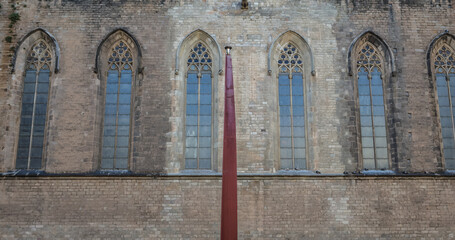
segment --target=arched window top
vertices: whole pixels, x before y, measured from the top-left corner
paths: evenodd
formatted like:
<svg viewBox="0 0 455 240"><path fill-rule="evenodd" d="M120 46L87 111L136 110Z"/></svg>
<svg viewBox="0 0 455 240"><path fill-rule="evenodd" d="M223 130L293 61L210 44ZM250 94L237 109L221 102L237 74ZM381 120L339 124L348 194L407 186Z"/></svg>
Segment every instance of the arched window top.
<svg viewBox="0 0 455 240"><path fill-rule="evenodd" d="M279 73L302 73L303 71L303 58L300 53L299 49L293 44L289 43L284 45L281 49L279 59L277 60L279 71Z"/></svg>
<svg viewBox="0 0 455 240"><path fill-rule="evenodd" d="M188 70L191 71L196 71L199 73L202 71L211 71L212 67L212 62L213 62L211 54L209 50L205 45L204 43L200 42L198 42L190 51L190 53L188 59Z"/></svg>
<svg viewBox="0 0 455 240"><path fill-rule="evenodd" d="M354 39L350 46L348 54L348 72L351 77L354 73L358 71L359 63L364 65L364 67L371 67L367 69L370 73L375 67L377 71L381 70L382 73L390 73L393 75L395 74L396 70L394 58L389 46L384 40L372 31L366 31ZM358 58L363 55L365 59L360 59ZM372 58L376 55L375 59ZM368 63L362 63L366 61ZM377 63L378 60L381 63ZM365 50L365 52L361 51Z"/></svg>
<svg viewBox="0 0 455 240"><path fill-rule="evenodd" d="M115 44L113 45L111 53L109 58L108 59L108 63L110 67L111 70L129 70L133 68L133 54L132 54L129 46L122 39Z"/></svg>
<svg viewBox="0 0 455 240"><path fill-rule="evenodd" d="M29 55L27 59L27 64L26 69L41 70L41 69L46 70L50 69L50 67L52 63L52 53L50 48L44 40L40 39L35 44L30 51Z"/></svg>
<svg viewBox="0 0 455 240"><path fill-rule="evenodd" d="M369 73L374 72L383 72L383 59L382 52L377 49L372 43L368 42L366 42L359 50L357 54L358 55L357 60L357 70L360 72L365 72Z"/></svg>
<svg viewBox="0 0 455 240"><path fill-rule="evenodd" d="M316 73L314 69L314 63L313 58L312 51L306 39L299 34L293 31L286 31L278 36L276 40L272 44L269 50L268 57L268 72L271 76L272 70L276 67L274 63L280 60L284 52L286 56L287 55L292 55L296 61L295 57L298 56L301 61L302 59L302 68L299 69L303 71L303 67L307 68L309 74L310 72L313 77ZM282 73L281 65L277 73ZM290 45L291 53L288 54L289 50L288 44ZM293 47L296 52L292 51ZM286 47L287 51L283 51ZM290 63L292 59L288 59ZM291 71L296 69L292 68ZM284 64L284 58L283 61Z"/></svg>
<svg viewBox="0 0 455 240"><path fill-rule="evenodd" d="M206 68L210 67L210 70L217 71L220 75L222 72L222 65L221 50L217 41L213 37L203 30L197 29L186 36L179 45L176 53L175 70L175 74L178 75L180 70L180 67L184 67L185 61L189 60L185 57L194 53L195 53L198 58L204 55L199 56L198 52L202 50L202 47L205 48L205 52L210 56L210 65L206 63ZM201 49L195 50L200 43L201 45ZM187 66L190 67L192 66L187 61ZM204 68L204 64L200 66ZM207 59L204 61L208 61L208 57ZM202 59L197 59L202 61ZM196 67L196 65L193 66Z"/></svg>
<svg viewBox="0 0 455 240"><path fill-rule="evenodd" d="M435 57L434 65L435 71L435 73L449 74L450 72L451 74L455 73L455 61L454 50L448 45L444 43L439 48L436 52Z"/></svg>

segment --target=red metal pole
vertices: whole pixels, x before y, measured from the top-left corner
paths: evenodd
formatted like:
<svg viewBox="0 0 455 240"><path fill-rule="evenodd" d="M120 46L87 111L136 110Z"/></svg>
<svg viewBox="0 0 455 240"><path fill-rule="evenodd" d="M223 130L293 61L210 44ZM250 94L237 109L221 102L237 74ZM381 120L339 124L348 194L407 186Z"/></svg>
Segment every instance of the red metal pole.
<svg viewBox="0 0 455 240"><path fill-rule="evenodd" d="M238 235L237 226L237 169L236 138L235 108L232 64L232 60L230 54L231 47L226 47L226 60L225 89L224 134L223 157L222 197L221 228L221 240L237 240Z"/></svg>

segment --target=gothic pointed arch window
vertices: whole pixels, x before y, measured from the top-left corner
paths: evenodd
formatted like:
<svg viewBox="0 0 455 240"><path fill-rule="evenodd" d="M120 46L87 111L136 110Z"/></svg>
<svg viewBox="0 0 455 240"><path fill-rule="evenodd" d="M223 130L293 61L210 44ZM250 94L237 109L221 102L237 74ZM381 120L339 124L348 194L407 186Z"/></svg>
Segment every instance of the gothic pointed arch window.
<svg viewBox="0 0 455 240"><path fill-rule="evenodd" d="M197 42L191 49L187 59L186 91L185 112L185 169L211 169L212 167L212 124L212 65L213 59L209 48L202 42Z"/></svg>
<svg viewBox="0 0 455 240"><path fill-rule="evenodd" d="M282 46L277 62L278 70L279 119L280 153L281 169L306 169L306 152L305 109L305 101L304 67L304 63L301 51L292 43L290 42Z"/></svg>
<svg viewBox="0 0 455 240"><path fill-rule="evenodd" d="M128 164L130 147L130 141L132 94L132 85L134 77L134 70L135 65L132 48L125 40L120 40L111 45L110 51L107 60L104 64L108 65L105 84L103 126L102 137L101 169L124 169L128 168Z"/></svg>
<svg viewBox="0 0 455 240"><path fill-rule="evenodd" d="M385 53L376 46L370 41L361 41L356 50L356 64L357 88L360 123L361 157L363 161L363 168L370 169L388 169L389 165L386 118L386 110L384 94L385 58Z"/></svg>
<svg viewBox="0 0 455 240"><path fill-rule="evenodd" d="M445 167L448 169L455 169L455 119L454 121L455 114L455 110L453 102L455 98L455 52L453 47L445 41L440 41L435 47L433 51L433 70L435 77L439 111L440 122L443 142L443 154L445 162Z"/></svg>
<svg viewBox="0 0 455 240"><path fill-rule="evenodd" d="M40 169L42 166L46 124L49 93L49 83L50 71L53 59L53 52L51 48L44 39L39 39L33 45L30 50L26 59L24 86L22 95L22 99L20 123L19 137L16 162L16 168L21 169Z"/></svg>

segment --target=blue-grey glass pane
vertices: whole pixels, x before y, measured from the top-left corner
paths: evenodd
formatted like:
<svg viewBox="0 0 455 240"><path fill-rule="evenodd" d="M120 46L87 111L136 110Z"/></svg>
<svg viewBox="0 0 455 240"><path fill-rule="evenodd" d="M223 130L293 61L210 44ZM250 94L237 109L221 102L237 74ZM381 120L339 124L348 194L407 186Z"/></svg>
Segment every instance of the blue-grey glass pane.
<svg viewBox="0 0 455 240"><path fill-rule="evenodd" d="M110 146L114 147L115 143L115 137L113 136L105 136L103 140L103 146Z"/></svg>
<svg viewBox="0 0 455 240"><path fill-rule="evenodd" d="M114 148L112 147L103 147L102 151L102 155L103 159L106 158L113 158L114 156Z"/></svg>
<svg viewBox="0 0 455 240"><path fill-rule="evenodd" d="M39 157L33 158L30 159L30 169L40 169L41 167L42 160L42 156L40 155Z"/></svg>
<svg viewBox="0 0 455 240"><path fill-rule="evenodd" d="M31 133L31 126L26 126L28 125L22 126L21 124L20 129L20 134L23 135L30 135Z"/></svg>
<svg viewBox="0 0 455 240"><path fill-rule="evenodd" d="M445 74L436 74L436 82L438 87L441 86L446 86L447 84Z"/></svg>
<svg viewBox="0 0 455 240"><path fill-rule="evenodd" d="M361 116L360 118L361 122L361 126L372 126L372 121L371 117L367 116Z"/></svg>
<svg viewBox="0 0 455 240"><path fill-rule="evenodd" d="M445 158L445 165L447 169L451 169L451 170L455 169L455 158Z"/></svg>
<svg viewBox="0 0 455 240"><path fill-rule="evenodd" d="M129 94L119 94L119 103L122 104L130 104L131 102L131 95Z"/></svg>
<svg viewBox="0 0 455 240"><path fill-rule="evenodd" d="M37 92L40 93L45 93L46 95L46 97L49 89L49 84L45 83L39 83L37 87Z"/></svg>
<svg viewBox="0 0 455 240"><path fill-rule="evenodd" d="M33 129L33 135L36 136L44 136L44 128L46 127L42 126L34 126Z"/></svg>
<svg viewBox="0 0 455 240"><path fill-rule="evenodd" d="M280 116L280 126L291 126L291 117L289 116Z"/></svg>
<svg viewBox="0 0 455 240"><path fill-rule="evenodd" d="M290 116L290 107L284 106L280 106L280 116Z"/></svg>
<svg viewBox="0 0 455 240"><path fill-rule="evenodd" d="M200 130L199 135L202 136L211 136L211 127L209 126L200 126Z"/></svg>
<svg viewBox="0 0 455 240"><path fill-rule="evenodd" d="M369 86L369 82L368 78L367 73L363 73L359 72L358 75L358 85L365 85Z"/></svg>
<svg viewBox="0 0 455 240"><path fill-rule="evenodd" d="M384 105L384 101L383 96L373 96L373 105L377 106L381 106Z"/></svg>
<svg viewBox="0 0 455 240"><path fill-rule="evenodd" d="M441 116L449 117L451 116L451 112L450 107L441 107L439 108L440 112L440 116L443 117Z"/></svg>
<svg viewBox="0 0 455 240"><path fill-rule="evenodd" d="M187 126L186 129L186 136L197 136L197 126Z"/></svg>
<svg viewBox="0 0 455 240"><path fill-rule="evenodd" d="M113 163L113 158L105 158L103 157L101 165L101 168L110 169L114 168Z"/></svg>
<svg viewBox="0 0 455 240"><path fill-rule="evenodd" d="M281 137L280 140L280 147L285 148L290 148L292 147L291 142L291 138L289 137Z"/></svg>
<svg viewBox="0 0 455 240"><path fill-rule="evenodd" d="M290 90L289 86L284 85L280 85L279 88L279 95L290 95Z"/></svg>
<svg viewBox="0 0 455 240"><path fill-rule="evenodd" d="M115 84L117 87L118 81L118 71L116 70L110 70L108 71L107 82L109 84Z"/></svg>
<svg viewBox="0 0 455 240"><path fill-rule="evenodd" d="M292 86L292 95L294 96L299 95L303 95L303 86L298 86L299 85L295 86Z"/></svg>
<svg viewBox="0 0 455 240"><path fill-rule="evenodd" d="M21 158L21 159L23 158L28 159L29 153L29 147L25 148L20 148L18 149L17 158Z"/></svg>
<svg viewBox="0 0 455 240"><path fill-rule="evenodd" d="M116 115L117 113L117 105L111 104L106 104L105 107L105 114L108 115Z"/></svg>
<svg viewBox="0 0 455 240"><path fill-rule="evenodd" d="M189 115L197 115L198 113L198 106L196 105L187 105L186 108L186 114Z"/></svg>
<svg viewBox="0 0 455 240"><path fill-rule="evenodd" d="M128 158L117 158L116 160L116 164L115 168L120 169L126 169L128 166Z"/></svg>
<svg viewBox="0 0 455 240"><path fill-rule="evenodd" d="M211 85L207 84L201 84L200 87L200 93L203 94L207 94L211 93Z"/></svg>
<svg viewBox="0 0 455 240"><path fill-rule="evenodd" d="M446 85L442 85L444 86L438 86L437 89L438 96L440 97L444 96L444 97L448 96L448 90Z"/></svg>
<svg viewBox="0 0 455 240"><path fill-rule="evenodd" d="M387 152L387 148L376 148L376 158L381 158L386 159L388 158L387 154L388 156Z"/></svg>
<svg viewBox="0 0 455 240"><path fill-rule="evenodd" d="M185 168L190 169L196 169L197 167L197 160L193 158L186 158L185 161Z"/></svg>
<svg viewBox="0 0 455 240"><path fill-rule="evenodd" d="M288 85L288 86L290 85L290 81L289 80L288 75L284 75L283 74L279 75L279 85Z"/></svg>
<svg viewBox="0 0 455 240"><path fill-rule="evenodd" d="M43 83L48 84L49 82L49 70L41 70L38 75L38 81L39 83Z"/></svg>
<svg viewBox="0 0 455 240"><path fill-rule="evenodd" d="M282 159L285 158L292 158L292 150L289 148L281 148L280 152L280 156Z"/></svg>
<svg viewBox="0 0 455 240"><path fill-rule="evenodd" d="M32 117L28 115L22 115L21 120L21 126L30 126L32 123ZM35 125L36 123L36 119L38 118L35 118ZM40 120L42 119L40 115ZM39 125L43 125L45 124L41 124Z"/></svg>
<svg viewBox="0 0 455 240"><path fill-rule="evenodd" d="M373 148L371 148L363 147L362 150L362 155L364 159L367 158L374 158L374 152Z"/></svg>
<svg viewBox="0 0 455 240"><path fill-rule="evenodd" d="M27 150L30 144L30 136L28 135L24 135L26 136L21 136L19 137L18 146L20 148L27 148Z"/></svg>
<svg viewBox="0 0 455 240"><path fill-rule="evenodd" d="M31 116L33 113L33 104L29 104L23 103L22 105L22 109L21 113L23 117L25 115L27 116Z"/></svg>
<svg viewBox="0 0 455 240"><path fill-rule="evenodd" d="M123 158L127 158L128 156L128 148L126 147L117 147L116 154L116 159Z"/></svg>
<svg viewBox="0 0 455 240"><path fill-rule="evenodd" d="M210 169L211 167L211 159L209 158L201 158L199 161L199 168L202 169Z"/></svg>
<svg viewBox="0 0 455 240"><path fill-rule="evenodd" d="M118 125L129 125L130 117L129 115L119 115L118 120Z"/></svg>
<svg viewBox="0 0 455 240"><path fill-rule="evenodd" d="M200 148L199 150L199 154L200 158L211 158L211 149L209 148Z"/></svg>
<svg viewBox="0 0 455 240"><path fill-rule="evenodd" d="M211 116L200 116L200 120L199 125L205 125L210 126L211 124Z"/></svg>
<svg viewBox="0 0 455 240"><path fill-rule="evenodd" d="M47 93L45 94L37 94L36 101L36 103L41 103L46 104L47 102L48 95Z"/></svg>
<svg viewBox="0 0 455 240"><path fill-rule="evenodd" d="M130 104L120 104L119 107L119 114L124 115L129 115L130 113Z"/></svg>
<svg viewBox="0 0 455 240"><path fill-rule="evenodd" d="M289 127L280 127L280 136L284 137L288 136L289 138L291 135L291 128Z"/></svg>
<svg viewBox="0 0 455 240"><path fill-rule="evenodd" d="M281 168L284 169L291 169L293 168L292 163L292 159L289 159L281 158Z"/></svg>
<svg viewBox="0 0 455 240"><path fill-rule="evenodd" d="M373 147L373 138L371 137L362 137L362 147L364 148Z"/></svg>
<svg viewBox="0 0 455 240"><path fill-rule="evenodd" d="M363 158L363 167L367 169L376 169L375 162L374 163L374 158Z"/></svg>
<svg viewBox="0 0 455 240"><path fill-rule="evenodd" d="M117 94L106 94L106 104L117 104Z"/></svg>
<svg viewBox="0 0 455 240"><path fill-rule="evenodd" d="M302 96L293 96L293 105L297 105L302 106L304 105L304 97Z"/></svg>
<svg viewBox="0 0 455 240"><path fill-rule="evenodd" d="M189 148L187 147L185 151L185 158L197 158L197 148Z"/></svg>
<svg viewBox="0 0 455 240"><path fill-rule="evenodd" d="M371 104L370 101L370 96L361 96L360 95L359 100L360 105L369 106Z"/></svg>
<svg viewBox="0 0 455 240"><path fill-rule="evenodd" d="M305 148L305 138L301 137L294 137L294 147L297 148Z"/></svg>
<svg viewBox="0 0 455 240"><path fill-rule="evenodd" d="M104 126L104 136L115 136L116 132L115 126Z"/></svg>
<svg viewBox="0 0 455 240"><path fill-rule="evenodd" d="M450 82L449 80L450 88L451 96L454 97L455 97L455 74L449 74Z"/></svg>
<svg viewBox="0 0 455 240"><path fill-rule="evenodd" d="M295 168L298 169L306 169L306 162L305 158L295 158Z"/></svg>
<svg viewBox="0 0 455 240"><path fill-rule="evenodd" d="M305 148L295 148L294 151L294 158L305 158Z"/></svg>
<svg viewBox="0 0 455 240"><path fill-rule="evenodd" d="M211 95L203 94L204 95L200 95L200 100L201 104L210 104L212 100L212 99Z"/></svg>
<svg viewBox="0 0 455 240"><path fill-rule="evenodd" d="M128 140L129 138L124 136L122 137L118 137L117 140L117 147L128 147Z"/></svg>
<svg viewBox="0 0 455 240"><path fill-rule="evenodd" d="M118 126L117 131L117 135L120 136L129 136L129 125L125 126Z"/></svg>
<svg viewBox="0 0 455 240"><path fill-rule="evenodd" d="M384 116L375 116L374 119L374 125L377 126L385 126L385 121Z"/></svg>
<svg viewBox="0 0 455 240"><path fill-rule="evenodd" d="M453 126L452 127L452 122L451 117L441 117L440 120L441 122L441 126L444 128L452 128Z"/></svg>
<svg viewBox="0 0 455 240"><path fill-rule="evenodd" d="M186 116L186 125L199 125L197 124L198 122L198 117L193 115L188 115L190 116Z"/></svg>
<svg viewBox="0 0 455 240"><path fill-rule="evenodd" d="M201 147L205 147L210 148L211 146L211 137L200 137L199 140L199 146Z"/></svg>
<svg viewBox="0 0 455 240"><path fill-rule="evenodd" d="M372 81L371 79L372 86L382 86L382 81L379 74L376 74L372 73Z"/></svg>
<svg viewBox="0 0 455 240"><path fill-rule="evenodd" d="M373 85L372 88L372 95L379 96L383 96L383 90L382 85L378 86Z"/></svg>
<svg viewBox="0 0 455 240"><path fill-rule="evenodd" d="M19 156L16 160L16 168L19 169L26 169L28 164L28 157L24 158L19 158ZM18 151L27 151L28 153L28 149L18 149Z"/></svg>
<svg viewBox="0 0 455 240"><path fill-rule="evenodd" d="M120 93L127 94L131 94L131 84L120 84Z"/></svg>
<svg viewBox="0 0 455 240"><path fill-rule="evenodd" d="M198 83L197 74L195 73L188 73L187 84L196 84Z"/></svg>
<svg viewBox="0 0 455 240"><path fill-rule="evenodd" d="M32 142L32 147L34 147L43 148L43 143L44 137L42 136L34 136Z"/></svg>
<svg viewBox="0 0 455 240"><path fill-rule="evenodd" d="M109 94L117 94L118 92L118 83L116 82L114 83L108 83L106 87L106 93Z"/></svg>
<svg viewBox="0 0 455 240"><path fill-rule="evenodd" d="M370 94L370 90L369 85L359 85L358 87L359 91L359 95L362 96L369 96Z"/></svg>
<svg viewBox="0 0 455 240"><path fill-rule="evenodd" d="M279 97L279 102L280 106L285 105L289 105L291 104L290 97L291 96L281 95Z"/></svg>
<svg viewBox="0 0 455 240"><path fill-rule="evenodd" d="M36 80L36 71L34 70L28 70L27 69L25 78L24 82L27 83L31 83L35 84Z"/></svg>
<svg viewBox="0 0 455 240"><path fill-rule="evenodd" d="M386 148L387 146L387 142L385 137L379 137L375 136L375 147L378 148Z"/></svg>
<svg viewBox="0 0 455 240"><path fill-rule="evenodd" d="M374 131L375 132L375 136L382 137L386 137L386 129L383 127L376 127Z"/></svg>
<svg viewBox="0 0 455 240"><path fill-rule="evenodd" d="M304 110L303 106L293 106L293 115L296 116L303 116L304 114Z"/></svg>
<svg viewBox="0 0 455 240"><path fill-rule="evenodd" d="M305 128L303 127L295 127L293 128L294 132L294 137L304 137L305 135Z"/></svg>
<svg viewBox="0 0 455 240"><path fill-rule="evenodd" d="M197 137L186 137L186 147L197 147Z"/></svg>
<svg viewBox="0 0 455 240"><path fill-rule="evenodd" d="M373 131L371 127L361 127L361 135L364 136L373 136Z"/></svg>
<svg viewBox="0 0 455 240"><path fill-rule="evenodd" d="M25 94L24 92L23 97L22 101L24 105L25 102L26 103L33 104L34 102L34 94Z"/></svg>
<svg viewBox="0 0 455 240"><path fill-rule="evenodd" d="M131 70L122 70L121 73L120 83L131 84L132 78L132 74Z"/></svg>
<svg viewBox="0 0 455 240"><path fill-rule="evenodd" d="M447 97L441 97L443 96L439 97L439 105L440 107L445 106L449 107L450 106L449 103L449 98Z"/></svg>
<svg viewBox="0 0 455 240"><path fill-rule="evenodd" d="M46 117L46 115L35 115L34 125L38 125L43 126L45 125Z"/></svg>
<svg viewBox="0 0 455 240"><path fill-rule="evenodd" d="M211 115L211 105L200 105L200 115Z"/></svg>
<svg viewBox="0 0 455 240"><path fill-rule="evenodd" d="M379 158L375 161L377 161L377 169L387 169L389 168L388 163L388 159L386 158Z"/></svg>
<svg viewBox="0 0 455 240"><path fill-rule="evenodd" d="M104 119L104 123L105 127L107 125L116 125L116 115L105 115Z"/></svg>
<svg viewBox="0 0 455 240"><path fill-rule="evenodd" d="M292 85L294 86L298 85L303 86L303 79L302 74L293 74Z"/></svg>
<svg viewBox="0 0 455 240"><path fill-rule="evenodd" d="M443 138L452 138L453 136L452 128L443 128L442 130L442 134Z"/></svg>
<svg viewBox="0 0 455 240"><path fill-rule="evenodd" d="M299 116L295 116L293 120L294 126L305 126L305 122L304 117Z"/></svg>
<svg viewBox="0 0 455 240"><path fill-rule="evenodd" d="M445 148L455 148L455 142L453 138L443 138L444 149Z"/></svg>
<svg viewBox="0 0 455 240"><path fill-rule="evenodd" d="M36 84L34 83L26 83L24 84L24 88L23 92L26 93L34 94L35 90L35 88Z"/></svg>
<svg viewBox="0 0 455 240"><path fill-rule="evenodd" d="M33 147L31 150L31 158L40 158L41 160L43 149L42 147Z"/></svg>
<svg viewBox="0 0 455 240"><path fill-rule="evenodd" d="M373 106L373 112L375 116L384 115L384 106Z"/></svg>
<svg viewBox="0 0 455 240"><path fill-rule="evenodd" d="M46 115L46 110L47 104L35 104L35 115Z"/></svg>
<svg viewBox="0 0 455 240"><path fill-rule="evenodd" d="M211 84L211 73L203 73L201 77L201 84Z"/></svg>
<svg viewBox="0 0 455 240"><path fill-rule="evenodd" d="M187 94L187 102L185 103L190 104L198 104L198 95L196 94Z"/></svg>
<svg viewBox="0 0 455 240"><path fill-rule="evenodd" d="M197 94L198 92L198 84L187 84L187 94Z"/></svg>

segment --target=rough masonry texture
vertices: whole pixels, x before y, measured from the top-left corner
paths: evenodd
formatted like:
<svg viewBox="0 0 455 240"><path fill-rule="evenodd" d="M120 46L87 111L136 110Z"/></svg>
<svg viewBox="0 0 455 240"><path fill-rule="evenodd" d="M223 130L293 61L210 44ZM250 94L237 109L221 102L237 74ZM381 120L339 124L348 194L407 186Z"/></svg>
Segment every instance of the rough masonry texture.
<svg viewBox="0 0 455 240"><path fill-rule="evenodd" d="M455 239L455 173L445 167L435 79L427 65L430 43L455 33L455 14L451 0L262 0L248 1L248 9L242 9L242 1L226 0L40 0L0 1L0 239L7 239L218 239L220 231L221 182L224 110L224 52L224 46L232 45L237 129L239 224L239 239ZM383 42L390 56L384 79L389 168L376 171L363 170L362 165L358 117L355 60L348 57L363 36L375 36ZM122 171L100 171L100 160L104 90L106 78L105 47L121 35L137 48L133 94L129 167ZM276 50L285 41L300 41L307 60L304 65L307 145L307 171L294 171L280 168L280 147ZM42 169L35 171L17 170L15 164L17 151L26 55L33 41L40 38L46 39L55 52L52 68ZM213 57L213 110L212 170L202 171L185 169L184 137L186 62L188 51L198 41L203 41L211 50ZM14 20L13 13L18 13L19 21Z"/></svg>

